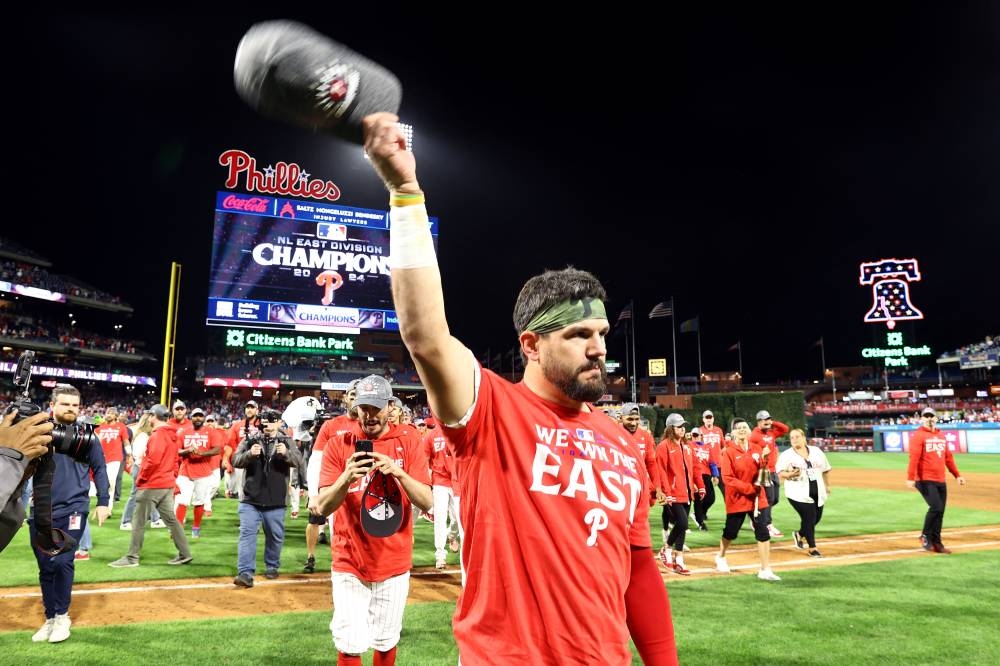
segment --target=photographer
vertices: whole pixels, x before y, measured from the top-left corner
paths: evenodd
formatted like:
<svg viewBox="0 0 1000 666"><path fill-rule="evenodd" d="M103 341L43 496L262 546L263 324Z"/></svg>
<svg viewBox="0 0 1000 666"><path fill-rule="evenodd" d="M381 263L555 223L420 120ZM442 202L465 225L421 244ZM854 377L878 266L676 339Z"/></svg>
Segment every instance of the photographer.
<svg viewBox="0 0 1000 666"><path fill-rule="evenodd" d="M101 445L91 445L85 463L60 453L53 454L54 469L51 486L51 526L79 541L86 527L90 503L90 476L93 475L97 496L96 514L99 525L103 525L111 511L108 475ZM68 613L75 573L74 550L70 550L50 556L36 547L32 549L38 564L39 577L46 621L32 637L32 641L56 643L69 639L71 622ZM59 383L53 390L51 402L52 419L63 427L75 425L81 410L80 392L73 386ZM29 522L33 544L36 540L36 524L40 519L38 498L36 494L36 507ZM39 492L38 480L34 491Z"/></svg>
<svg viewBox="0 0 1000 666"><path fill-rule="evenodd" d="M17 413L16 409L6 415L0 423L0 508L0 552L6 547L22 524L25 516L25 508L21 502L21 492L29 465L34 459L46 453L51 438L49 434L53 427L46 413L41 412L14 423Z"/></svg>
<svg viewBox="0 0 1000 666"><path fill-rule="evenodd" d="M245 470L243 497L239 505L240 533L238 548L238 572L233 582L237 586L249 588L254 585L258 531L262 522L265 536L264 558L266 569L265 576L269 579L277 579L280 566L280 556L284 538L284 518L291 470L301 464L301 456L289 437L280 430L282 423L281 414L274 410L265 410L261 416L262 432L250 435L242 441L232 459L233 468Z"/></svg>

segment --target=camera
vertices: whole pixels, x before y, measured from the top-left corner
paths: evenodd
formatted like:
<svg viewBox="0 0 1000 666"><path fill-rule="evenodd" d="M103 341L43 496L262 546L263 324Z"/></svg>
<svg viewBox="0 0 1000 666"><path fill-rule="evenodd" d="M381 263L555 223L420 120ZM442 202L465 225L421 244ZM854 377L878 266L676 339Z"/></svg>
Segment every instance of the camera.
<svg viewBox="0 0 1000 666"><path fill-rule="evenodd" d="M63 424L50 419L54 426L51 432L50 452L61 453L69 456L78 462L88 464L91 448L99 443L99 439L94 430L93 424ZM9 405L6 414L16 409L15 423L41 412L41 408L30 401L29 390L33 361L35 355L33 351L25 351L19 358L15 371L14 381L15 387L24 387L21 395Z"/></svg>

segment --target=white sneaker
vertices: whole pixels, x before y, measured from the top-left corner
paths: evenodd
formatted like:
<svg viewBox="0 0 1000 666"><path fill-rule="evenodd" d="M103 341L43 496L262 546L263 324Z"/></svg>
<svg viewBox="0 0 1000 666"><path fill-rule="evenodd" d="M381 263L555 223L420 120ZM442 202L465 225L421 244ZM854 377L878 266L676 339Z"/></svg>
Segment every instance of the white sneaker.
<svg viewBox="0 0 1000 666"><path fill-rule="evenodd" d="M40 629L32 636L32 642L47 642L52 633L54 625L54 618L52 619L47 619Z"/></svg>
<svg viewBox="0 0 1000 666"><path fill-rule="evenodd" d="M447 566L446 559L442 558L437 558L435 565L436 570L444 570Z"/></svg>
<svg viewBox="0 0 1000 666"><path fill-rule="evenodd" d="M159 520L151 522L150 526L155 529L158 528L164 528L167 526L166 525L162 519Z"/></svg>
<svg viewBox="0 0 1000 666"><path fill-rule="evenodd" d="M726 573L730 573L731 571L727 561L725 557L721 557L716 554L715 559L716 568L719 572Z"/></svg>
<svg viewBox="0 0 1000 666"><path fill-rule="evenodd" d="M770 536L776 538L782 537L785 535L781 531L772 524L771 524L766 527Z"/></svg>
<svg viewBox="0 0 1000 666"><path fill-rule="evenodd" d="M757 577L762 580L773 581L779 581L782 579L780 577L773 573L773 571L769 569L763 569L758 573Z"/></svg>
<svg viewBox="0 0 1000 666"><path fill-rule="evenodd" d="M125 531L130 531L132 530L132 526L131 522L127 523L124 523L120 525L120 530Z"/></svg>
<svg viewBox="0 0 1000 666"><path fill-rule="evenodd" d="M686 543L683 547L682 553L683 552L690 552L691 549L690 548Z"/></svg>
<svg viewBox="0 0 1000 666"><path fill-rule="evenodd" d="M64 641L70 637L71 620L67 613L60 615L56 615L53 622L53 627L47 642L56 643Z"/></svg>

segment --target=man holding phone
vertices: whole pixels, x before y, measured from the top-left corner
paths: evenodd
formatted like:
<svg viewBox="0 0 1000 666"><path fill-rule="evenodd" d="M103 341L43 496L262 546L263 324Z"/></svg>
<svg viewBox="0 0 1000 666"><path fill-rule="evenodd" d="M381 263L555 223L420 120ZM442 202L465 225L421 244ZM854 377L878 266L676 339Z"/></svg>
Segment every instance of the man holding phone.
<svg viewBox="0 0 1000 666"><path fill-rule="evenodd" d="M388 421L389 403L393 396L389 382L381 376L371 375L360 380L356 387L354 407L358 419L350 430L331 439L325 448L319 482L320 494L310 499L310 514L326 516L337 511L331 547L332 588L334 611L330 626L338 656L337 665L361 664L361 654L374 647L373 666L391 666L395 660L409 584L409 572L412 565L412 506L429 511L433 502L426 454L418 437ZM362 525L363 497L376 472L395 480L401 490L401 521L399 530L387 537L372 536Z"/></svg>

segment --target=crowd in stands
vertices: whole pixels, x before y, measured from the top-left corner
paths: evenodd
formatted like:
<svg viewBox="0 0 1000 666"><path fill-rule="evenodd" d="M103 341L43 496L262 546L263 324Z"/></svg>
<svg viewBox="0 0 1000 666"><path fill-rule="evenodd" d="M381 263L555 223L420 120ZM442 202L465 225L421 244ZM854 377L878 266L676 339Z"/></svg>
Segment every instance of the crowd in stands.
<svg viewBox="0 0 1000 666"><path fill-rule="evenodd" d="M0 261L0 280L6 281L27 286L35 287L72 296L122 305L126 305L120 297L94 288L85 286L73 281L65 276L53 274L39 266L5 259Z"/></svg>
<svg viewBox="0 0 1000 666"><path fill-rule="evenodd" d="M83 330L75 326L71 327L29 315L0 314L0 337L27 339L37 342L49 342L76 348L134 354L140 353L136 341L122 340Z"/></svg>
<svg viewBox="0 0 1000 666"><path fill-rule="evenodd" d="M988 336L982 341L970 344L962 347L954 351L942 354L942 357L946 357L975 355L992 353L995 354L1000 354L1000 335Z"/></svg>
<svg viewBox="0 0 1000 666"><path fill-rule="evenodd" d="M245 355L237 357L206 357L198 360L196 378L199 382L206 377L238 377L248 379L274 379L282 381L300 381L345 383L361 375L379 374L392 383L419 383L415 367L384 361L373 361L315 356L287 356Z"/></svg>

